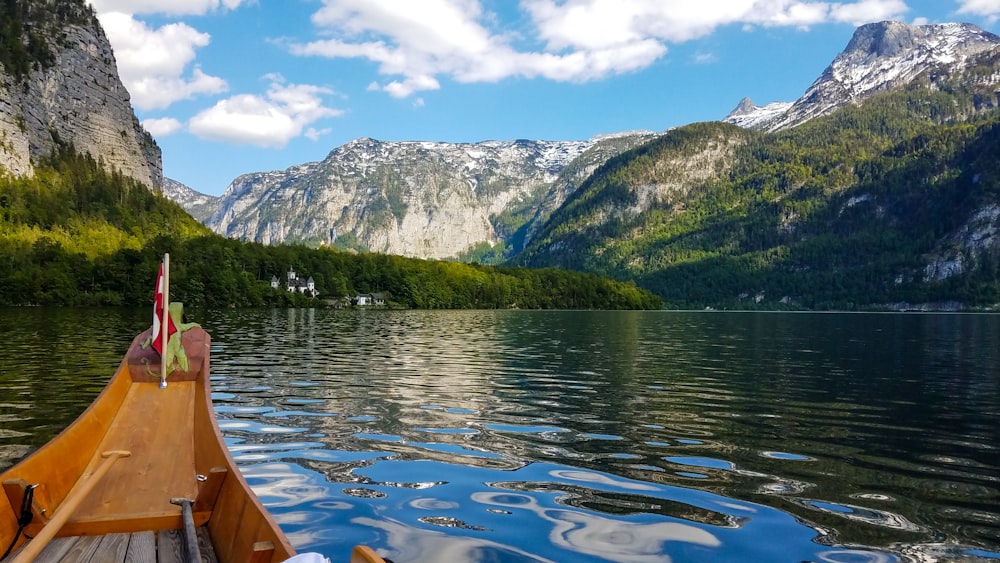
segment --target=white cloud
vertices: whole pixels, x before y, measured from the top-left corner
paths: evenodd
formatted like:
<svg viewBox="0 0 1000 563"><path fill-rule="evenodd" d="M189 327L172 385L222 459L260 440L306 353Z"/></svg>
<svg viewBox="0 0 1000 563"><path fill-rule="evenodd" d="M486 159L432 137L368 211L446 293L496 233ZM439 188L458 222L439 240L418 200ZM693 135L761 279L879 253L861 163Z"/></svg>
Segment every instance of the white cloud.
<svg viewBox="0 0 1000 563"><path fill-rule="evenodd" d="M993 20L1000 15L1000 0L959 0L960 6L957 13L964 14L971 14L988 17Z"/></svg>
<svg viewBox="0 0 1000 563"><path fill-rule="evenodd" d="M192 117L187 129L200 138L242 144L247 144L270 148L281 148L294 138L304 134L314 140L329 131L308 127L322 118L340 115L341 111L323 105L323 95L333 94L331 90L320 86L287 83L279 75L267 75L271 83L265 96L242 94L225 99Z"/></svg>
<svg viewBox="0 0 1000 563"><path fill-rule="evenodd" d="M131 95L134 105L141 110L163 109L180 100L188 99L201 94L214 94L226 91L227 85L223 79L206 74L197 67L186 77L185 70L196 57L196 49L208 45L210 36L182 23L173 23L154 29L124 13L108 12L100 15L100 20L114 49L120 77Z"/></svg>
<svg viewBox="0 0 1000 563"><path fill-rule="evenodd" d="M712 53L696 53L692 59L695 64L709 64L714 63L719 59L716 55Z"/></svg>
<svg viewBox="0 0 1000 563"><path fill-rule="evenodd" d="M856 26L871 22L880 21L896 18L909 10L902 0L867 0L849 4L833 4L830 9L830 15L833 21L848 23Z"/></svg>
<svg viewBox="0 0 1000 563"><path fill-rule="evenodd" d="M304 136L311 140L315 142L319 140L319 138L328 134L332 133L332 128L328 128L318 129L311 127L305 130Z"/></svg>
<svg viewBox="0 0 1000 563"><path fill-rule="evenodd" d="M196 15L201 15L221 9L237 9L241 4L250 3L247 0L99 0L90 0L91 4L98 13L115 12L134 14Z"/></svg>
<svg viewBox="0 0 1000 563"><path fill-rule="evenodd" d="M550 50L573 49L592 49L653 39L658 41L677 43L708 35L719 27L734 24L748 24L766 27L805 27L831 22L859 24L898 17L909 10L903 0L857 0L853 2L830 2L811 0L717 0L710 2L679 2L667 3L660 0L522 0L521 4L531 16L538 28L540 38L546 41Z"/></svg>
<svg viewBox="0 0 1000 563"><path fill-rule="evenodd" d="M432 76L423 75L409 77L405 80L401 81L393 81L379 88L397 98L404 98L417 91L421 91L436 90L440 88L440 83Z"/></svg>
<svg viewBox="0 0 1000 563"><path fill-rule="evenodd" d="M162 137L170 135L181 129L182 124L179 120L172 118L152 118L141 121L143 128L155 137Z"/></svg>
<svg viewBox="0 0 1000 563"><path fill-rule="evenodd" d="M519 7L525 17L525 29L497 30L498 16L483 9L483 0L424 0L420 2L399 2L395 0L322 0L323 6L312 16L323 37L308 43L288 45L292 54L333 58L361 58L379 64L379 73L389 78L368 88L384 91L395 97L407 97L417 92L438 89L442 76L464 82L491 82L511 77L542 78L560 81L587 81L644 69L666 54L669 45L705 36L726 25L757 27L806 27L827 23L863 23L899 17L909 11L903 0L861 0L838 2L818 0L714 0L709 3L655 0L520 0ZM964 0L969 3L1000 0Z"/></svg>

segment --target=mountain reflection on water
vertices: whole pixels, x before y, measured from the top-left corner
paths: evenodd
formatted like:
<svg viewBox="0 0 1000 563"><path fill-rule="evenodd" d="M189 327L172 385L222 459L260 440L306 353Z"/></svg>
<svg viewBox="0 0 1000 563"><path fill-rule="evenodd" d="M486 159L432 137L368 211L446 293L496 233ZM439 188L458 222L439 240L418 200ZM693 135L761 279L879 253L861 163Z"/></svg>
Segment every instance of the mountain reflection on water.
<svg viewBox="0 0 1000 563"><path fill-rule="evenodd" d="M640 312L238 310L190 315L213 334L213 397L224 435L244 474L297 547L343 559L355 543L366 543L395 561L690 561L859 562L1000 560L1000 315L708 313ZM148 325L146 311L54 311L5 309L0 355L0 466L6 466L68 424L97 394L133 335Z"/></svg>

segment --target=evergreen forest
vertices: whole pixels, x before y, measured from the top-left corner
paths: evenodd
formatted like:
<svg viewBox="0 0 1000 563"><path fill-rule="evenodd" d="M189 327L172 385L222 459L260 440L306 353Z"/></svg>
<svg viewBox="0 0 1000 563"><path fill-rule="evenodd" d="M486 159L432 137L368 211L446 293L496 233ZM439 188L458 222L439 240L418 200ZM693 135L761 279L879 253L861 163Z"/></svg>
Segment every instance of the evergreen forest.
<svg viewBox="0 0 1000 563"><path fill-rule="evenodd" d="M58 153L38 165L34 177L0 177L0 306L61 305L81 306L134 305L151 303L157 268L164 253L171 253L171 300L202 307L273 306L319 306L360 293L382 293L393 306L415 308L587 308L638 309L661 308L661 299L629 282L613 281L593 275L550 268L540 269L509 268L423 260L376 254L360 254L327 248L249 244L216 236L175 204L127 177L106 170L102 163L63 144ZM288 268L315 280L318 299L270 286L272 276L283 278Z"/></svg>
<svg viewBox="0 0 1000 563"><path fill-rule="evenodd" d="M761 133L718 122L694 124L674 130L605 164L554 214L525 251L513 259L519 266L558 266L632 281L662 297L670 308L857 309L907 308L917 304L942 303L961 308L991 308L1000 304L1000 241L995 237L1000 214L1000 113L994 92L965 85L990 83L976 77L996 72L997 61L991 60L961 77L937 76L932 88L925 78L906 89L889 92L780 133ZM719 155L695 180L677 174L708 154ZM667 186L650 202L639 195L650 186Z"/></svg>

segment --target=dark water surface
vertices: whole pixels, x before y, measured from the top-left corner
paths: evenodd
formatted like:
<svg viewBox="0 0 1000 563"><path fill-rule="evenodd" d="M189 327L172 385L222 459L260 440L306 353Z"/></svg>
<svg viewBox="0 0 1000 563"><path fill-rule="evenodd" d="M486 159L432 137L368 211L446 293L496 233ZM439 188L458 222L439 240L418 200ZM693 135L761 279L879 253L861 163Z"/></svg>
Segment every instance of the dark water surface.
<svg viewBox="0 0 1000 563"><path fill-rule="evenodd" d="M213 395L224 434L245 475L297 547L344 561L352 545L364 542L399 563L414 561L853 562L1000 561L1000 315L484 311L434 312L250 310L191 314L213 334ZM57 433L83 410L104 385L134 335L149 324L147 310L0 310L0 467L6 467Z"/></svg>

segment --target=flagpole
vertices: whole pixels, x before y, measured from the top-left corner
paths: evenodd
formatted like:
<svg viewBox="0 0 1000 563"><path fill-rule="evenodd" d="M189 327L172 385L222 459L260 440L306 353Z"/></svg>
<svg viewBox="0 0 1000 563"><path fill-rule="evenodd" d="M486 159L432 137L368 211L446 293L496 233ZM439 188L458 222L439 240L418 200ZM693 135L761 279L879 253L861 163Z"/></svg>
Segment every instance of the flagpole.
<svg viewBox="0 0 1000 563"><path fill-rule="evenodd" d="M163 315L160 329L161 347L162 353L161 355L160 388L166 388L167 366L167 345L170 322L169 313L169 253L165 253L163 260L163 300L162 304L163 310Z"/></svg>

